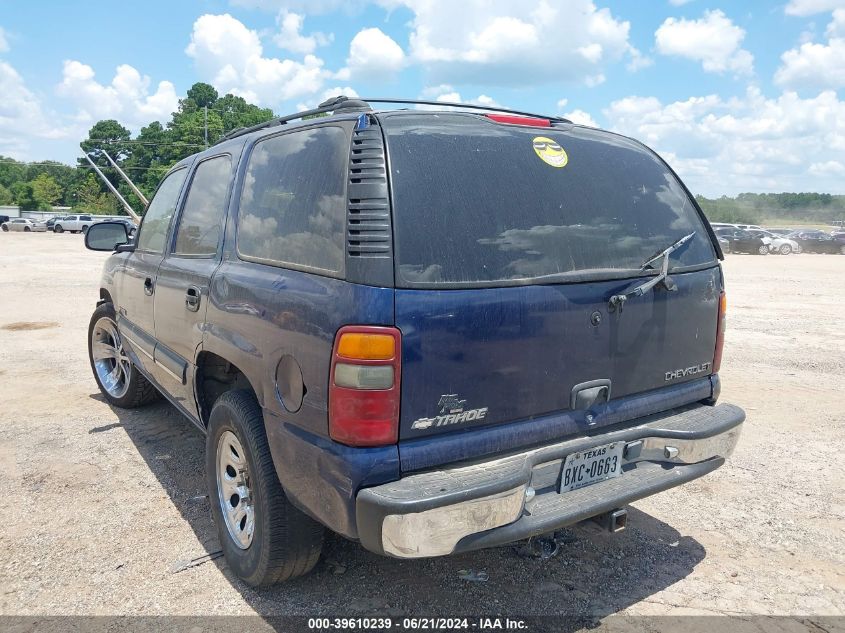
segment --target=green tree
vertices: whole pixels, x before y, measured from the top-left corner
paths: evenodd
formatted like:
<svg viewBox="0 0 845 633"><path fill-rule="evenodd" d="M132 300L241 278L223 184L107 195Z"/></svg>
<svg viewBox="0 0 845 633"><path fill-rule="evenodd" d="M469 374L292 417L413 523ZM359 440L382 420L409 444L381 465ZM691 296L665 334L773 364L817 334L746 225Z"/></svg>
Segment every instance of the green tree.
<svg viewBox="0 0 845 633"><path fill-rule="evenodd" d="M122 166L130 177L148 198L152 195L160 180L172 164L186 155L185 148L174 148L173 141L173 134L158 122L154 122L141 129L135 140L137 141L131 157ZM142 206L139 201L138 206L130 199L130 203L138 212ZM199 148L188 150L189 154Z"/></svg>
<svg viewBox="0 0 845 633"><path fill-rule="evenodd" d="M12 184L11 191L14 199L14 203L23 210L36 210L38 205L34 198L31 184L29 183L19 181Z"/></svg>
<svg viewBox="0 0 845 633"><path fill-rule="evenodd" d="M0 184L0 205L12 205L14 201L14 198L11 191L4 185Z"/></svg>
<svg viewBox="0 0 845 633"><path fill-rule="evenodd" d="M63 192L61 187L52 176L45 173L40 173L35 179L31 181L32 192L33 198L41 210L50 210L62 198Z"/></svg>
<svg viewBox="0 0 845 633"><path fill-rule="evenodd" d="M80 143L83 152L97 156L100 150L104 149L116 160L121 160L131 155L130 131L115 120L100 120L89 131L88 137ZM85 159L81 158L78 163L84 167L88 165ZM104 156L102 160L102 166L109 166Z"/></svg>
<svg viewBox="0 0 845 633"><path fill-rule="evenodd" d="M187 92L187 98L193 101L198 108L208 107L212 107L218 98L218 93L212 86L206 83L196 82Z"/></svg>
<svg viewBox="0 0 845 633"><path fill-rule="evenodd" d="M77 202L74 206L79 208L79 210L95 214L114 215L117 210L117 202L113 195L101 192L99 180L93 173L89 173L84 181L75 187L74 196Z"/></svg>
<svg viewBox="0 0 845 633"><path fill-rule="evenodd" d="M215 102L214 109L222 117L224 134L242 127L247 127L268 121L276 116L270 108L261 108L247 102L241 97L228 94Z"/></svg>
<svg viewBox="0 0 845 633"><path fill-rule="evenodd" d="M10 188L15 182L26 181L25 173L26 171L25 166L12 158L0 155L0 185Z"/></svg>

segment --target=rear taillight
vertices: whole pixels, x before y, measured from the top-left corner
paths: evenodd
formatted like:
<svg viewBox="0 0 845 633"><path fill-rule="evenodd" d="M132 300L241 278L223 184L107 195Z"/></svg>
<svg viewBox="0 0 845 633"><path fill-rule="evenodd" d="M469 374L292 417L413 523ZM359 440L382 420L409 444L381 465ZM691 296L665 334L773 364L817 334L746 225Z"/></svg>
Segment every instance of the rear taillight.
<svg viewBox="0 0 845 633"><path fill-rule="evenodd" d="M329 387L329 433L332 440L352 446L377 446L397 443L398 437L401 366L401 333L397 328L374 326L345 326L338 331L334 344Z"/></svg>
<svg viewBox="0 0 845 633"><path fill-rule="evenodd" d="M500 114L485 114L486 117L496 122L515 125L522 125L540 127L550 127L551 123L549 119L540 118L516 115Z"/></svg>
<svg viewBox="0 0 845 633"><path fill-rule="evenodd" d="M713 364L713 373L719 372L722 357L726 322L726 293L722 291L719 297L719 306L717 326L716 337L716 343Z"/></svg>

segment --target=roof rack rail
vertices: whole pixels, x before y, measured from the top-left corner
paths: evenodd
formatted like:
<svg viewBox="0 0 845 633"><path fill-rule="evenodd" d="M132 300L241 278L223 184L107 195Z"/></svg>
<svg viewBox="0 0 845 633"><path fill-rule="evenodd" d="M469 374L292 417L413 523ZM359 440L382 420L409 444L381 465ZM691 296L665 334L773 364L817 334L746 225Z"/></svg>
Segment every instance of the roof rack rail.
<svg viewBox="0 0 845 633"><path fill-rule="evenodd" d="M446 102L427 100L410 100L390 98L361 98L362 101L369 103L384 103L439 106L460 108L503 113L547 119L552 121L566 123L571 123L571 121L562 117L539 114L516 110L493 106L489 106L454 102Z"/></svg>
<svg viewBox="0 0 845 633"><path fill-rule="evenodd" d="M343 95L331 98L321 103L315 108L298 112L293 114L277 117L268 121L248 127L234 129L222 137L224 141L234 138L256 131L270 127L282 125L289 121L334 111L341 109L356 110L371 110L371 108L365 101L344 96Z"/></svg>
<svg viewBox="0 0 845 633"><path fill-rule="evenodd" d="M268 121L248 127L238 128L227 133L222 140L227 140L270 127L282 125L289 121L320 114L341 110L355 110L368 111L372 109L369 103L384 103L418 105L427 105L468 109L492 112L496 112L547 119L555 122L572 123L567 119L562 117L545 115L498 107L454 102L446 102L426 100L410 100L390 98L352 98L342 95L331 98L319 104L316 108L274 118Z"/></svg>

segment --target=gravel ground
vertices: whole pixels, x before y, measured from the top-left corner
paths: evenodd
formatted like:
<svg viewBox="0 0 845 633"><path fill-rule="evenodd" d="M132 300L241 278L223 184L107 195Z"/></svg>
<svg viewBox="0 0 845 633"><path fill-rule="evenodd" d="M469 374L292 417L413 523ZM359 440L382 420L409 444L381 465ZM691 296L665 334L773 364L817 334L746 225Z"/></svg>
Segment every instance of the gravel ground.
<svg viewBox="0 0 845 633"><path fill-rule="evenodd" d="M845 256L729 256L725 264L729 303L729 327L722 371L722 400L743 406L749 414L739 446L730 463L708 477L639 502L630 509L628 530L612 536L583 525L560 533L561 553L548 561L528 558L515 546L432 560L400 561L378 557L338 537L329 537L320 563L310 576L258 593L236 581L221 557L205 494L201 434L165 402L132 412L112 409L99 397L86 357L86 333L104 255L85 251L79 235L1 234L0 243L0 457L7 483L7 503L0 529L0 615L204 615L208 614L313 615L418 614L566 614L597 619L611 614L687 615L692 614L845 615L845 491L841 453L845 432L845 337L842 330L845 289ZM486 571L487 582L462 581L459 570Z"/></svg>

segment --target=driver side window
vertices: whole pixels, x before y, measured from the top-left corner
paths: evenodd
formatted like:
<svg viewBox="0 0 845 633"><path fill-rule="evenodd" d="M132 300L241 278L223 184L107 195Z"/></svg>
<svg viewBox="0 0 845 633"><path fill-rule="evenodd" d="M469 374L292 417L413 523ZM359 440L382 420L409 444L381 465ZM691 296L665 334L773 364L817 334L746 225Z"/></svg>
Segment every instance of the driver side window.
<svg viewBox="0 0 845 633"><path fill-rule="evenodd" d="M167 176L160 185L147 209L140 227L137 242L137 249L155 253L163 253L170 222L175 210L179 194L187 174L187 168L182 168Z"/></svg>

